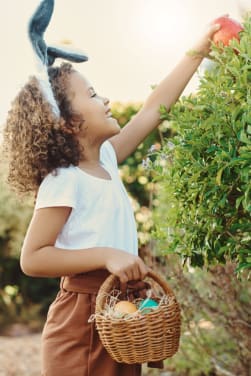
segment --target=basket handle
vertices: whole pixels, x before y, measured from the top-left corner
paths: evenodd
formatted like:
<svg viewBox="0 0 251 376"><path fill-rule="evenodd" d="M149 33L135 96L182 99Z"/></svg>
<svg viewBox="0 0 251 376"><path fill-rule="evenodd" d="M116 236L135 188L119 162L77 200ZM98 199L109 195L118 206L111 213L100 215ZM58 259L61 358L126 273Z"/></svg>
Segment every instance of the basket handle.
<svg viewBox="0 0 251 376"><path fill-rule="evenodd" d="M106 279L101 286L98 293L96 300L96 305L95 314L100 313L103 309L107 296L108 293L113 289L116 284L119 284L119 279L116 275L112 274L106 278ZM146 276L151 278L160 285L166 294L173 297L175 296L172 290L167 283L167 282L154 272L149 270Z"/></svg>

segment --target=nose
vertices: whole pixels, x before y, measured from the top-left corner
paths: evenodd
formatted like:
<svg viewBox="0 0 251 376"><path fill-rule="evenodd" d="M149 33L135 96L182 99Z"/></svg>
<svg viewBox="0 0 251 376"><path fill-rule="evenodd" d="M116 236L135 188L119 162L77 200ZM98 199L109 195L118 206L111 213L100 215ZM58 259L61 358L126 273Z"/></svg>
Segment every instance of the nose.
<svg viewBox="0 0 251 376"><path fill-rule="evenodd" d="M109 104L110 100L108 98L104 97L103 99L104 105L105 105Z"/></svg>

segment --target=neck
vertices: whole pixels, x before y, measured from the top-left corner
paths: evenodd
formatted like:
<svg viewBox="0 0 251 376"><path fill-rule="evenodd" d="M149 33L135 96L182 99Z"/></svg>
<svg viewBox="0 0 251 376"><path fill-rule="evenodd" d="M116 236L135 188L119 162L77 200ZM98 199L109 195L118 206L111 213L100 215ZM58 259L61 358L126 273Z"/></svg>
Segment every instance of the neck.
<svg viewBox="0 0 251 376"><path fill-rule="evenodd" d="M81 142L81 146L83 147L83 157L80 161L81 164L86 164L86 163L95 165L99 164L100 158L100 148L102 143L97 144L84 142Z"/></svg>

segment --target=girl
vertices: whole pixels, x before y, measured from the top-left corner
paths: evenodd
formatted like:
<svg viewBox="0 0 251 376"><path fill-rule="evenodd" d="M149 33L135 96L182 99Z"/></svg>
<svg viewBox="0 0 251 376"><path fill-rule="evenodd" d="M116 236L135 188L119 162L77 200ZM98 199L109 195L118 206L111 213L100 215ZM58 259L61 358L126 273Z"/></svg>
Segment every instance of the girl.
<svg viewBox="0 0 251 376"><path fill-rule="evenodd" d="M9 181L20 192L36 192L36 202L33 216L28 229L21 252L21 267L24 273L33 277L61 277L61 288L55 300L50 307L42 338L43 376L137 376L141 374L141 365L118 364L109 357L99 340L94 324L86 322L94 311L96 295L100 285L110 272L116 274L122 283L144 279L149 269L138 256L137 237L133 214L127 195L118 175L117 164L125 160L159 123L159 108L162 103L169 109L178 98L210 48L210 39L219 26L214 24L195 47L196 54L186 54L170 74L155 88L138 114L121 130L116 120L112 118L108 99L98 94L87 79L81 75L68 63L56 68L51 67L48 71L54 95L61 114L58 120L53 115L50 107L42 94L36 78L32 77L22 89L14 101L8 117L4 135L4 140L10 159Z"/></svg>

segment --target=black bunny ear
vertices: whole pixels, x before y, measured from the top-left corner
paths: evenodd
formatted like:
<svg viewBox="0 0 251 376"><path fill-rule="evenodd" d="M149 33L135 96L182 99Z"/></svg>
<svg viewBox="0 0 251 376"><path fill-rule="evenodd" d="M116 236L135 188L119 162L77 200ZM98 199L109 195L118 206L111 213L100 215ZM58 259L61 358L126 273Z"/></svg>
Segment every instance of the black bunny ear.
<svg viewBox="0 0 251 376"><path fill-rule="evenodd" d="M38 61L38 70L36 76L40 85L41 91L44 97L51 106L52 111L56 117L60 117L60 111L52 90L48 75L48 66L52 65L57 57L58 57L75 62L81 62L89 59L84 55L59 49L52 47L47 48L47 46L44 40L44 34L48 26L52 16L54 8L54 0L43 0L38 7L30 20L28 30L29 37Z"/></svg>
<svg viewBox="0 0 251 376"><path fill-rule="evenodd" d="M69 61L78 63L87 61L88 59L89 58L85 55L74 52L68 51L65 49L63 50L55 47L49 46L47 50L48 66L49 66L53 65L56 58L61 58Z"/></svg>
<svg viewBox="0 0 251 376"><path fill-rule="evenodd" d="M40 4L31 18L29 25L28 31L31 43L37 55L43 64L48 65L47 54L47 47L45 42L43 38L45 30L48 26L52 16L54 8L54 0L44 0Z"/></svg>
<svg viewBox="0 0 251 376"><path fill-rule="evenodd" d="M50 104L52 112L56 118L60 118L60 110L53 94L52 88L50 84L47 70L48 66L47 46L43 38L46 29L51 19L54 7L54 0L43 0L37 8L30 20L28 30L29 37L37 59L37 68L36 77L40 86L41 92L47 102Z"/></svg>
<svg viewBox="0 0 251 376"><path fill-rule="evenodd" d="M44 34L48 26L52 16L54 8L54 0L44 0L38 7L30 20L28 32L29 32L29 37L36 54L43 64L47 66L52 66L56 58L62 58L69 61L78 63L86 61L89 59L86 55L65 50L54 47L47 47L47 46L44 40Z"/></svg>

